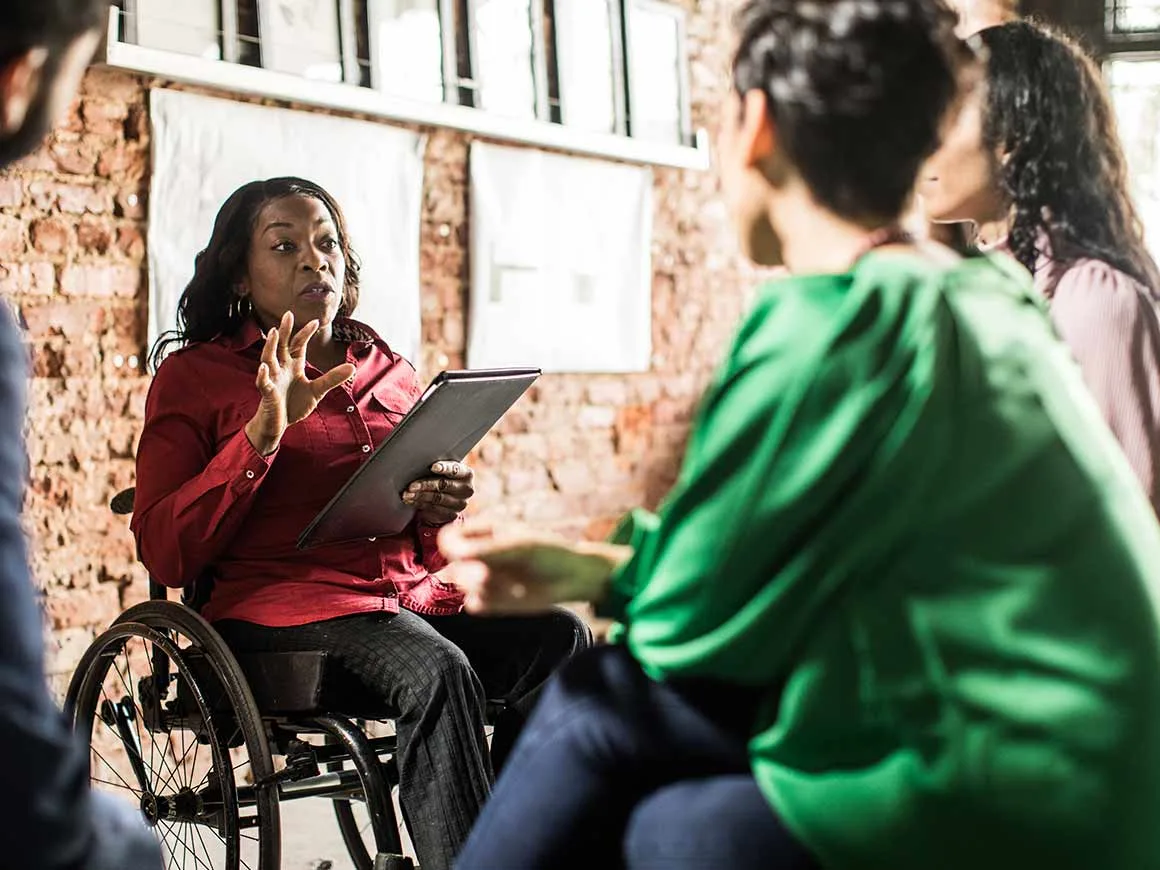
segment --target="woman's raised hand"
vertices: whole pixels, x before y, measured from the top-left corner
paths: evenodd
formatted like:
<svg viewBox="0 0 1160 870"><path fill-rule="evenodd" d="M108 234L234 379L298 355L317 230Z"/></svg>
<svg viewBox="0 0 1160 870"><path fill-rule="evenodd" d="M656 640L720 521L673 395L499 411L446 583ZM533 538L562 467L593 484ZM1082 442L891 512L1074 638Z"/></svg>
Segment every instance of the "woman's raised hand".
<svg viewBox="0 0 1160 870"><path fill-rule="evenodd" d="M312 381L306 375L306 348L319 326L317 319L310 321L294 333L294 320L292 312L286 312L279 325L267 333L256 380L260 398L258 409L245 428L247 436L258 452L266 456L276 450L287 427L300 421L312 413L324 395L354 374L354 366L348 363L336 366Z"/></svg>

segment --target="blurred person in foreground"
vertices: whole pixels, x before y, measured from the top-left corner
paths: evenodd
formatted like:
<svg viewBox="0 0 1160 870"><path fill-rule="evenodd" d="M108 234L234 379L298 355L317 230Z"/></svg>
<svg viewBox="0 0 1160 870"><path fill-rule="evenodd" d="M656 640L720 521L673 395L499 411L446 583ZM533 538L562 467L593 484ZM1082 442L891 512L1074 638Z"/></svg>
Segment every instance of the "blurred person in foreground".
<svg viewBox="0 0 1160 870"><path fill-rule="evenodd" d="M723 106L718 154L723 191L746 253L762 265L784 261L793 275L762 286L699 410L678 482L656 515L637 512L611 544L579 544L472 524L440 533L449 568L474 612L530 612L563 600L591 600L624 625L623 642L579 655L550 682L460 857L459 870L606 867L948 870L1139 870L1160 864L1160 528L1023 269L1006 257L957 256L941 245L911 242L900 226L920 166L933 150L966 68L952 13L934 0L749 0L742 9L732 88Z"/></svg>
<svg viewBox="0 0 1160 870"><path fill-rule="evenodd" d="M30 574L21 520L27 465L22 437L28 360L7 307L0 305L0 784L0 867L24 870L135 870L161 867L160 847L131 803L115 802L89 792L87 757L52 699L45 678L43 620ZM97 0L10 0L0 3L0 163L4 167L38 147L72 100L107 20L108 3Z"/></svg>

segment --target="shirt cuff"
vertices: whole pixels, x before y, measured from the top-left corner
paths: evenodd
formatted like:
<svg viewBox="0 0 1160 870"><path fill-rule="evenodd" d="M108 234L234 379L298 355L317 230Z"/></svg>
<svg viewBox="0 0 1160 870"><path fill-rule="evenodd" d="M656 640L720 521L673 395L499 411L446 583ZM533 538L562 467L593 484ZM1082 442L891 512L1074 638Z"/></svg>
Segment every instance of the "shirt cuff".
<svg viewBox="0 0 1160 870"><path fill-rule="evenodd" d="M230 484L233 490L240 493L250 491L257 487L265 476L280 448L265 456L259 453L250 441L243 429L236 433L226 444L218 454L217 461L222 463L221 467L231 469Z"/></svg>

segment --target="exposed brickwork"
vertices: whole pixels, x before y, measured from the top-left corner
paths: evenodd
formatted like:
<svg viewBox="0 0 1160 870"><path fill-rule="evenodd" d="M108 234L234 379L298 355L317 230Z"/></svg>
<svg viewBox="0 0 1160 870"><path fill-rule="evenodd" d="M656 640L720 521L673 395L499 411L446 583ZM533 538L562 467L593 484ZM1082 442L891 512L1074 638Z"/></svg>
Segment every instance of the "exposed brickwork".
<svg viewBox="0 0 1160 870"><path fill-rule="evenodd" d="M148 381L141 364L145 354L145 238L149 167L148 88L158 83L115 70L93 69L87 75L80 99L45 147L0 178L0 294L16 305L27 324L32 370L28 434L31 474L27 516L35 575L43 588L52 641L51 668L59 677L70 671L88 639L122 609L148 594L124 519L109 514L108 499L133 480L133 457ZM476 456L479 514L524 520L569 534L601 536L629 506L654 504L672 484L693 408L742 310L753 276L739 261L712 174L658 169L653 242L653 368L647 375L549 376L503 423ZM469 136L429 129L421 246L423 352L418 364L424 377L464 362L468 227L466 189ZM726 3L689 0L694 124L713 129L731 41Z"/></svg>

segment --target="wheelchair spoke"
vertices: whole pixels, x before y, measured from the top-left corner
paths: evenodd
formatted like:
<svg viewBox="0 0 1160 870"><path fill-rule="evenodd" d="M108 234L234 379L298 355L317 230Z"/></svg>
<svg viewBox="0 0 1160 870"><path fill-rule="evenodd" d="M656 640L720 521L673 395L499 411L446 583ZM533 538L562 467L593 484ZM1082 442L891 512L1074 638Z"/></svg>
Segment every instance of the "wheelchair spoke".
<svg viewBox="0 0 1160 870"><path fill-rule="evenodd" d="M95 747L91 747L91 751L95 754L116 777L121 780L123 787L134 793L138 798L143 793L138 789L133 788L117 771L101 754Z"/></svg>
<svg viewBox="0 0 1160 870"><path fill-rule="evenodd" d="M127 785L118 784L107 780L103 780L96 777L91 777L89 781L96 783L119 789L127 790L139 798L141 797L141 792Z"/></svg>
<svg viewBox="0 0 1160 870"><path fill-rule="evenodd" d="M133 726L136 732L138 748L143 746L140 724L143 718L143 710L138 703L134 692L130 687L125 675L121 671L119 666L114 665L122 684L126 690L126 697L133 700L134 712ZM126 673L131 674L131 667L128 652L128 642L122 646L121 652L125 660ZM149 766L151 773L154 769L154 753L155 741L151 743L150 754L150 762Z"/></svg>
<svg viewBox="0 0 1160 870"><path fill-rule="evenodd" d="M206 854L207 858L209 857L209 850L205 842L200 829L202 826L194 824L191 827ZM211 866L208 870L214 870Z"/></svg>
<svg viewBox="0 0 1160 870"><path fill-rule="evenodd" d="M150 674L153 686L158 684L155 661L155 655L146 649L146 659L149 664ZM163 750L161 753L162 765L168 768L169 766L165 764L167 752ZM167 734L166 743L166 747L172 749L171 740L171 735ZM172 772L176 773L176 769Z"/></svg>
<svg viewBox="0 0 1160 870"><path fill-rule="evenodd" d="M97 753L98 755L108 768L132 790L135 790L139 796L146 787L146 783L142 783L135 789L124 780L110 762L105 758L93 747L92 751ZM97 721L100 721L106 730L115 737L117 741L120 745L125 746L125 741L123 736L117 729L105 722L103 716L97 716ZM137 750L131 746L126 746L125 749L127 755ZM155 775L155 771L151 769L145 769L146 778L151 778L147 775ZM144 760L141 758L141 764L144 768ZM138 776L135 771L134 776Z"/></svg>
<svg viewBox="0 0 1160 870"><path fill-rule="evenodd" d="M189 750L191 747L186 746L186 750L181 755L180 759L177 759L177 770L190 770L184 763L189 755ZM190 788L189 781L194 779L193 773L189 773L186 782L181 782L179 777L177 784L183 788ZM183 746L186 741L186 736L189 732L182 728L181 735L181 740ZM197 739L194 737L194 746L197 746ZM198 757L196 751L193 758Z"/></svg>
<svg viewBox="0 0 1160 870"><path fill-rule="evenodd" d="M200 834L197 830L197 826L189 823L184 824L184 836L186 839L188 855L193 861L196 866L208 870L213 870L213 867L199 858L195 848L194 838L196 834L200 838Z"/></svg>
<svg viewBox="0 0 1160 870"><path fill-rule="evenodd" d="M144 719L142 707L138 704L130 685L131 679L131 664L128 652L128 642L120 648L125 660L126 670L129 676L122 672L115 658L110 663L126 693L125 698L132 700L134 713L134 730L136 734L139 751L143 746L143 737L139 723ZM146 729L151 739L147 771L150 777L157 780L161 779L156 761L156 741L151 732ZM164 751L161 755L160 775L170 774L165 762ZM114 705L119 703L109 696L106 688L102 686L101 693L105 700ZM152 668L152 659L146 647L143 651ZM111 726L101 717L101 721L111 730ZM120 742L124 742L120 734L114 731ZM143 755L141 761L144 767L145 761ZM172 777L166 776L168 782Z"/></svg>

